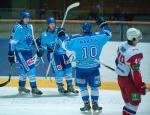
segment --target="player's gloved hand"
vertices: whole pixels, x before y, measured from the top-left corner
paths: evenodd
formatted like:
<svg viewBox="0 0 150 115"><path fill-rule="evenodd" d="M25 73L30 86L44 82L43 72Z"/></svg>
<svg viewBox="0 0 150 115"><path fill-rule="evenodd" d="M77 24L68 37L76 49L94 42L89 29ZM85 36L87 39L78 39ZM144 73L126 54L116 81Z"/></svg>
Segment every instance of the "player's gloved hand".
<svg viewBox="0 0 150 115"><path fill-rule="evenodd" d="M53 49L51 48L47 48L47 51L50 53L54 52L53 51Z"/></svg>
<svg viewBox="0 0 150 115"><path fill-rule="evenodd" d="M8 60L11 64L15 63L15 57L14 52L8 52Z"/></svg>
<svg viewBox="0 0 150 115"><path fill-rule="evenodd" d="M41 46L41 38L38 38L36 39L36 42L38 46ZM33 43L34 43L34 42ZM35 45L35 44L34 44Z"/></svg>
<svg viewBox="0 0 150 115"><path fill-rule="evenodd" d="M38 52L37 50L37 55L38 57L42 57L43 53L41 49L40 48Z"/></svg>
<svg viewBox="0 0 150 115"><path fill-rule="evenodd" d="M64 28L58 28L58 32L57 33L58 37L60 37L65 36L65 32Z"/></svg>
<svg viewBox="0 0 150 115"><path fill-rule="evenodd" d="M101 28L105 25L107 24L103 18L101 17L97 17L96 20L96 24L100 26Z"/></svg>
<svg viewBox="0 0 150 115"><path fill-rule="evenodd" d="M141 95L145 95L146 93L146 85L143 81L139 86L138 84L138 90Z"/></svg>

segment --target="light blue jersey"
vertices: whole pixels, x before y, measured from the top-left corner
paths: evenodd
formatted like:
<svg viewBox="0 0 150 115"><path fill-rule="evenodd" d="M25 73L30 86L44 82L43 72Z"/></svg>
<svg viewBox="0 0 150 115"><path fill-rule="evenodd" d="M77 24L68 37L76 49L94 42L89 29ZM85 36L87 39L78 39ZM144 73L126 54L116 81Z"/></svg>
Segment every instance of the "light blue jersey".
<svg viewBox="0 0 150 115"><path fill-rule="evenodd" d="M46 31L42 32L41 37L41 43L40 47L45 51L46 50L48 51L47 56L49 62L52 61L52 69L55 75L56 82L58 86L61 86L63 83L63 77L67 78L66 79L67 85L72 85L72 69L71 64L68 57L67 58L66 52L62 47L62 40L60 38L59 39L57 34L58 28L57 26L54 31L55 32L50 32L49 29L49 27ZM51 56L51 51L54 50L54 46L57 42L56 48L54 52L53 59Z"/></svg>
<svg viewBox="0 0 150 115"><path fill-rule="evenodd" d="M56 54L65 54L66 53L64 49L60 46L63 46L61 45L62 43L61 39L60 41L57 35L58 27L56 27L54 31L55 32L49 32L48 29L46 31L42 32L41 37L41 45L42 49L46 50L50 49L54 49L54 46L57 40L57 45L55 51Z"/></svg>
<svg viewBox="0 0 150 115"><path fill-rule="evenodd" d="M33 48L33 37L32 33L31 26L30 24L24 25L23 25L19 23L17 23L17 24L13 26L12 33L10 39L9 48L9 52L15 52L15 54L16 58L19 63L20 67L19 76L20 76L19 81L19 86L24 87L25 87L26 82L26 78L29 77L30 81L30 84L32 88L36 88L37 87L36 84L35 75L36 77L36 70L35 65L32 54Z"/></svg>
<svg viewBox="0 0 150 115"><path fill-rule="evenodd" d="M67 50L74 51L76 59L76 67L81 68L90 68L99 67L99 65L96 61L97 59L98 61L101 54L102 49L103 47L110 38L111 37L111 33L109 28L106 24L106 26L104 26L101 32L97 32L88 34L79 35L71 36L70 39L64 41L65 47Z"/></svg>
<svg viewBox="0 0 150 115"><path fill-rule="evenodd" d="M25 25L25 26L18 23L19 24L14 25L13 30L12 28L12 33L10 39L10 45L9 50L12 51L31 51L32 49L33 39L32 35L31 26L30 24Z"/></svg>

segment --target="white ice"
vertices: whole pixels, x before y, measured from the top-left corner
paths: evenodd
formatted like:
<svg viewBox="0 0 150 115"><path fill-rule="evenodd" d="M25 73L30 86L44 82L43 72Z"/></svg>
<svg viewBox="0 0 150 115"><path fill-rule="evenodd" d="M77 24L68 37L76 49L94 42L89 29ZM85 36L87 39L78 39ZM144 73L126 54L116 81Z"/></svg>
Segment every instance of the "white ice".
<svg viewBox="0 0 150 115"><path fill-rule="evenodd" d="M79 109L83 104L81 99L80 96L71 96L67 97L63 96L58 96L57 90L55 89L50 89L46 88L42 89L44 95L40 97L35 97L29 96L23 97L17 96L17 88L10 88L6 87L4 88L0 88L0 115L81 115L81 113ZM105 90L101 90L100 93L100 97L99 106L100 104L103 108L102 114L101 112L100 115L121 115L121 111L124 104L122 99L120 91L113 91ZM150 115L150 93L147 93L147 95L142 97L142 101L143 100L139 108L137 115Z"/></svg>

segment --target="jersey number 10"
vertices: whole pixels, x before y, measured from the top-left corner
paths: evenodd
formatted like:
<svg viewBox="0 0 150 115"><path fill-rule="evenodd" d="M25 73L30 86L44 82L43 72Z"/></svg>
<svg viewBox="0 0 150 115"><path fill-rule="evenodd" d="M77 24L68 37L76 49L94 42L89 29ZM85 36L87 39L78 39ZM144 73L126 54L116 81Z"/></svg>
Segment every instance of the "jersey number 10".
<svg viewBox="0 0 150 115"><path fill-rule="evenodd" d="M94 58L98 55L97 54L98 51L96 46L92 46L90 47L84 47L82 48L83 52L83 58L91 58L89 57Z"/></svg>
<svg viewBox="0 0 150 115"><path fill-rule="evenodd" d="M125 56L123 55L119 52L118 53L118 61L124 64L125 64Z"/></svg>

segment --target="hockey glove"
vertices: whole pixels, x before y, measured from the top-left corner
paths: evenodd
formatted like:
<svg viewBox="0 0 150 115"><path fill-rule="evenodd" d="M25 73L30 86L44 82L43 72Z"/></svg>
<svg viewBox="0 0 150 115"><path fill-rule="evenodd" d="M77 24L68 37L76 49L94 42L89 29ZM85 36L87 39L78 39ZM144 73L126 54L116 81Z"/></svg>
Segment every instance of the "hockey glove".
<svg viewBox="0 0 150 115"><path fill-rule="evenodd" d="M96 20L96 24L100 26L102 29L103 27L103 26L107 24L103 18L102 17L98 17Z"/></svg>
<svg viewBox="0 0 150 115"><path fill-rule="evenodd" d="M65 36L65 32L64 28L58 28L58 32L57 33L58 37L60 37Z"/></svg>
<svg viewBox="0 0 150 115"><path fill-rule="evenodd" d="M8 52L8 60L11 64L15 63L15 57L14 52Z"/></svg>
<svg viewBox="0 0 150 115"><path fill-rule="evenodd" d="M37 50L37 55L38 57L42 57L43 53L41 49L40 48L38 52Z"/></svg>
<svg viewBox="0 0 150 115"><path fill-rule="evenodd" d="M47 51L50 53L54 52L53 51L53 49L51 48L47 48Z"/></svg>
<svg viewBox="0 0 150 115"><path fill-rule="evenodd" d="M146 93L146 85L143 81L139 86L138 84L138 90L141 95L145 95Z"/></svg>

